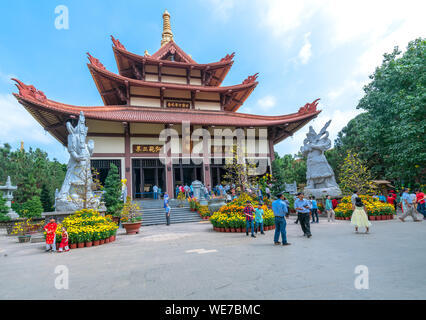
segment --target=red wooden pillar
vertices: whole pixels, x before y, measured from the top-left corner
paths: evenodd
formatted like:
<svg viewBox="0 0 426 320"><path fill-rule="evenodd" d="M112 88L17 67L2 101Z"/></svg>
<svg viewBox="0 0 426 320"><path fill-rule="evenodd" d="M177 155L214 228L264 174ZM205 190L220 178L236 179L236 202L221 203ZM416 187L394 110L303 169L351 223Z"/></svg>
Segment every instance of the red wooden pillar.
<svg viewBox="0 0 426 320"><path fill-rule="evenodd" d="M204 131L203 140L203 168L204 172L203 173L204 180L203 182L206 187L210 185L212 188L212 184L210 170L210 161L211 157L210 154L209 143L210 135L205 132ZM203 127L204 130L208 130L207 127Z"/></svg>
<svg viewBox="0 0 426 320"><path fill-rule="evenodd" d="M169 198L173 198L175 197L174 193L173 176L173 167L171 155L171 139L170 134L167 138L166 145L167 143L169 147L166 154L166 159L165 163L166 163L165 167L166 173L166 190L169 196Z"/></svg>
<svg viewBox="0 0 426 320"><path fill-rule="evenodd" d="M131 158L130 133L130 124L124 121L123 126L124 124L125 138L125 177L127 181L126 183L127 191L127 195L129 195L133 198L132 185L131 162Z"/></svg>

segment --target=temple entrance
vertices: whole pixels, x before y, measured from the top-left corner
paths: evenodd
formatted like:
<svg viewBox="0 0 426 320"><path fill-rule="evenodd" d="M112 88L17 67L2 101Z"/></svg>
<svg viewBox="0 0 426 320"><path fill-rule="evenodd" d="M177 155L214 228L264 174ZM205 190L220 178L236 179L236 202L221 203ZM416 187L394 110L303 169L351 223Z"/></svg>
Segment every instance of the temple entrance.
<svg viewBox="0 0 426 320"><path fill-rule="evenodd" d="M94 178L98 179L102 186L104 186L110 167L111 164L113 164L118 168L118 172L120 176L120 179L122 179L121 174L121 160L114 160L110 159L106 160L93 160L92 158L91 163L92 173L94 173Z"/></svg>
<svg viewBox="0 0 426 320"><path fill-rule="evenodd" d="M213 187L221 183L223 179L222 178L226 173L225 169L223 169L224 163L225 165L224 159L220 159L218 162L218 159L214 159L213 161L212 159L212 164L210 166L210 174L212 182L212 187Z"/></svg>
<svg viewBox="0 0 426 320"><path fill-rule="evenodd" d="M153 199L154 197L153 188L155 184L159 189L159 195L161 195L166 191L165 186L166 186L165 179L165 169L163 165L160 160L156 159L132 159L133 181L133 186L132 190L134 199Z"/></svg>
<svg viewBox="0 0 426 320"><path fill-rule="evenodd" d="M202 169L203 165L201 164L194 164L192 161L188 164L183 164L181 159L179 162L173 164L174 186L179 185L186 184L191 185L192 182L196 180L203 181L203 173Z"/></svg>

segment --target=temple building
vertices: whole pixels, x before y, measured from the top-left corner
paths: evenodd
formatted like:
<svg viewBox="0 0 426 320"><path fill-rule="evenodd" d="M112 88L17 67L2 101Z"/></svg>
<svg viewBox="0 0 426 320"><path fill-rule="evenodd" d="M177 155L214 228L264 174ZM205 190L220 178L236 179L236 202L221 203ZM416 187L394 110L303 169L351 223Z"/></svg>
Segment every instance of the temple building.
<svg viewBox="0 0 426 320"><path fill-rule="evenodd" d="M223 174L224 157L220 151L224 150L218 139L214 140L217 132L227 132L224 136L238 132L255 138L251 157L266 160L268 172L274 157L274 145L289 137L318 115L317 100L306 104L296 112L288 115L270 116L247 114L237 112L258 84L257 75L249 76L239 84L228 86L220 86L233 64L234 52L213 63L199 64L175 43L170 24L170 15L166 10L163 15L163 33L159 50L152 54L139 55L128 51L120 41L112 36L112 47L119 73L108 71L100 61L88 53L88 67L103 102L104 106L79 106L66 104L48 99L42 91L15 79L20 93L13 93L16 98L37 121L55 138L63 145L67 145L67 121L76 122L80 111L84 112L88 129L88 138L94 140L95 145L90 164L100 173L100 180L104 181L111 163L118 166L121 177L127 179L128 193L134 198L149 197L154 184L173 197L176 184L189 184L194 180L200 180L206 185L213 186L220 182ZM169 136L162 138L162 132L173 129L176 134L173 139ZM197 160L192 154L196 149L201 152ZM193 138L201 132L202 142ZM172 146L162 153L166 143Z"/></svg>

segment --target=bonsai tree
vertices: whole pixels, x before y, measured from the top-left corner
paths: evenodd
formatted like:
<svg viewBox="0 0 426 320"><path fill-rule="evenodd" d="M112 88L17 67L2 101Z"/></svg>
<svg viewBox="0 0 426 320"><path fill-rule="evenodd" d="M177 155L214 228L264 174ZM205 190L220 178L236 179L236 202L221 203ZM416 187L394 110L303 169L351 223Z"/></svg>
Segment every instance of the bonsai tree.
<svg viewBox="0 0 426 320"><path fill-rule="evenodd" d="M137 204L132 202L130 196L128 196L121 212L121 221L123 222L127 222L131 223L138 222L142 220L142 216L140 212L140 208Z"/></svg>
<svg viewBox="0 0 426 320"><path fill-rule="evenodd" d="M123 203L121 199L122 187L122 183L120 179L117 166L111 164L109 172L107 177L105 181L103 199L105 203L107 209L106 213L115 216L120 216L120 213L123 208Z"/></svg>

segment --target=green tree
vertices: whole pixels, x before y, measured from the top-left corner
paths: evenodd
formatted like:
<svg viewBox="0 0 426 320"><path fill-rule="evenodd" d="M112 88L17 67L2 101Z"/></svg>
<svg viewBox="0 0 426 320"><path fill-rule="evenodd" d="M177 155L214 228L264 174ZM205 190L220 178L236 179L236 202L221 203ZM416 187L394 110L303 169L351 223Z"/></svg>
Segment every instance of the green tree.
<svg viewBox="0 0 426 320"><path fill-rule="evenodd" d="M33 196L33 197L25 202L22 206L22 211L18 214L22 217L29 218L40 217L43 212L43 207L39 196Z"/></svg>
<svg viewBox="0 0 426 320"><path fill-rule="evenodd" d="M273 186L272 190L274 194L284 191L284 183L293 183L295 180L297 184L306 184L306 158L301 155L300 153L296 155L287 154L281 157L275 152L275 159L272 163Z"/></svg>
<svg viewBox="0 0 426 320"><path fill-rule="evenodd" d="M49 160L47 153L38 149L34 150L30 147L28 151L24 150L19 150L13 151L10 145L7 143L0 147L0 183L5 183L7 176L10 176L13 184L18 186L18 190L14 192L14 202L15 207L21 207L22 204L34 196L40 196L42 191L42 186L45 185L49 187L49 192L52 196L55 189L60 188L64 179L66 171L66 165L59 162L55 159Z"/></svg>
<svg viewBox="0 0 426 320"><path fill-rule="evenodd" d="M54 206L54 192L45 184L43 184L41 191L40 199L42 203L44 211L45 212L50 212L54 211L53 204Z"/></svg>
<svg viewBox="0 0 426 320"><path fill-rule="evenodd" d="M3 198L3 194L4 193L0 192L0 222L5 221L9 221L10 219L10 217L6 214L9 212L9 208L6 204L6 200L7 199Z"/></svg>
<svg viewBox="0 0 426 320"><path fill-rule="evenodd" d="M426 39L420 38L409 43L406 52L402 55L397 46L391 54L384 54L383 64L369 78L373 80L364 89L365 95L356 107L368 111L368 122L367 135L361 135L367 149L366 155L361 155L365 161L367 156L374 162L368 164L372 169L375 175L392 180L401 180L412 183L423 183L426 175L426 151L424 147L426 138L426 114L425 110L426 102Z"/></svg>
<svg viewBox="0 0 426 320"><path fill-rule="evenodd" d="M114 216L119 216L124 204L122 199L121 201L122 186L117 166L111 164L107 177L105 181L103 199L105 201L105 205L107 209L107 214L110 214Z"/></svg>

